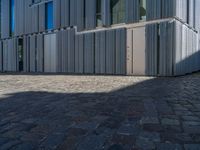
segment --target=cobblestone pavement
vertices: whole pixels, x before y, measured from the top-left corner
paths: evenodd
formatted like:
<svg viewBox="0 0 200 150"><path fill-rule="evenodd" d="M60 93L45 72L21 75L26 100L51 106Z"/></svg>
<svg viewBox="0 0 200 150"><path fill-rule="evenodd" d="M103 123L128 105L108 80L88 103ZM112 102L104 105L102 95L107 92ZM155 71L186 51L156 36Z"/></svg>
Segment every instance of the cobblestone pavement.
<svg viewBox="0 0 200 150"><path fill-rule="evenodd" d="M39 75L6 75L0 74L0 150L83 150L149 150L153 149L160 150L200 150L200 74L192 75L184 77L172 78L125 77L111 76L91 76Z"/></svg>

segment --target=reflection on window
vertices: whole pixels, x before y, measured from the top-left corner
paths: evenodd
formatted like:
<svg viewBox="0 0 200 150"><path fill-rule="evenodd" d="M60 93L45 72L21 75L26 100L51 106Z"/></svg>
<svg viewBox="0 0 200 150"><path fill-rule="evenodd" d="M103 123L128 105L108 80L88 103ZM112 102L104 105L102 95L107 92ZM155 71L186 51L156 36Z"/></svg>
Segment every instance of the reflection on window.
<svg viewBox="0 0 200 150"><path fill-rule="evenodd" d="M102 10L101 0L97 0L96 3L96 22L97 26L102 26L102 17L101 8Z"/></svg>
<svg viewBox="0 0 200 150"><path fill-rule="evenodd" d="M111 0L111 5L110 3L111 10L110 8L111 12L111 24L116 24L125 22L125 0Z"/></svg>
<svg viewBox="0 0 200 150"><path fill-rule="evenodd" d="M53 29L53 2L52 1L45 4L45 26L47 30Z"/></svg>
<svg viewBox="0 0 200 150"><path fill-rule="evenodd" d="M146 0L140 0L140 19L141 21L145 21L146 19Z"/></svg>

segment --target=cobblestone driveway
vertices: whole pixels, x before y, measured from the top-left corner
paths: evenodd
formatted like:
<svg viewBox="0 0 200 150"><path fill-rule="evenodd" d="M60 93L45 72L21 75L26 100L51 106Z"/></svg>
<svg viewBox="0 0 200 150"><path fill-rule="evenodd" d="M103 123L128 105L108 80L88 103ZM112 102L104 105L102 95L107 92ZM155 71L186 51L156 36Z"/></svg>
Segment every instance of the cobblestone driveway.
<svg viewBox="0 0 200 150"><path fill-rule="evenodd" d="M200 150L200 75L194 75L176 78L147 78L143 77L79 76L49 75L45 76L39 75L9 75L7 76L2 74L0 77L0 150L41 150L107 150L149 150L153 149L164 150Z"/></svg>

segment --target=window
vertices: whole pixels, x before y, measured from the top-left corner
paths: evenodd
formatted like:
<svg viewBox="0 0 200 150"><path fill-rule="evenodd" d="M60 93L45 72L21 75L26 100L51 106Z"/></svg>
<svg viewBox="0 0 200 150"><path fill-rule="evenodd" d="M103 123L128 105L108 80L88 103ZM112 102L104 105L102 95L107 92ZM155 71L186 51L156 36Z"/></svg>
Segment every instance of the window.
<svg viewBox="0 0 200 150"><path fill-rule="evenodd" d="M111 22L112 24L116 24L125 22L125 0L111 0L110 3L111 1L110 7L111 7L110 11L111 9Z"/></svg>
<svg viewBox="0 0 200 150"><path fill-rule="evenodd" d="M102 26L102 17L101 8L102 10L101 0L97 0L96 5L96 22L97 26Z"/></svg>
<svg viewBox="0 0 200 150"><path fill-rule="evenodd" d="M146 21L146 0L140 0L140 20L142 21Z"/></svg>
<svg viewBox="0 0 200 150"><path fill-rule="evenodd" d="M14 4L14 0L10 0L10 35L12 36L14 34L15 22L15 14L14 10L15 8Z"/></svg>
<svg viewBox="0 0 200 150"><path fill-rule="evenodd" d="M53 2L52 1L45 4L45 28L48 30L53 29Z"/></svg>

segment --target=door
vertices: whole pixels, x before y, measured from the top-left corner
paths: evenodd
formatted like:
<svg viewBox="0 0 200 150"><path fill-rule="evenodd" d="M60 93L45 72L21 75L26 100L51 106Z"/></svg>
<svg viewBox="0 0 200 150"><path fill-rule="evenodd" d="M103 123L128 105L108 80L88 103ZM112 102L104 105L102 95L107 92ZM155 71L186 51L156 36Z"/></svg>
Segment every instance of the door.
<svg viewBox="0 0 200 150"><path fill-rule="evenodd" d="M133 34L132 34L133 36L132 41L133 47L132 45L133 51L133 74L136 75L145 75L146 66L145 55L145 27L138 27L133 29Z"/></svg>
<svg viewBox="0 0 200 150"><path fill-rule="evenodd" d="M51 73L52 72L56 72L56 34L47 34L49 35L45 35L44 38L44 71L47 72Z"/></svg>

